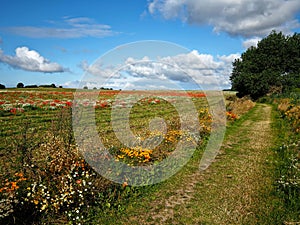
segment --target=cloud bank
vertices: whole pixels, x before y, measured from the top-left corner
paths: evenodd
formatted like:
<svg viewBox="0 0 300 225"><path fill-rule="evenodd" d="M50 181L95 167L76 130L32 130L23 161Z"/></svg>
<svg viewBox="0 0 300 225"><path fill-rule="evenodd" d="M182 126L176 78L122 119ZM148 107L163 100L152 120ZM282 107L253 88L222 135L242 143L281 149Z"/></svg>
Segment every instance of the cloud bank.
<svg viewBox="0 0 300 225"><path fill-rule="evenodd" d="M215 87L226 88L230 87L229 77L232 70L232 62L241 55L235 54L219 56L215 58L211 55L205 54L200 54L197 50L190 51L192 52L170 56L157 58L151 61L147 55L141 59L127 58L122 65L117 65L105 66L99 61L92 65L88 65L87 62L82 62L81 67L89 75L82 83L92 83L96 86L98 80L100 84L97 86L102 86L125 89L124 87L132 89L161 89L171 87L175 83L182 87L193 88L198 88L194 85L199 85L204 89Z"/></svg>
<svg viewBox="0 0 300 225"><path fill-rule="evenodd" d="M252 46L255 47L257 47L258 42L262 39L261 38L255 37L254 38L250 38L250 39L244 41L243 43L243 47L246 49L247 49Z"/></svg>
<svg viewBox="0 0 300 225"><path fill-rule="evenodd" d="M151 0L148 6L149 12L154 15L157 14L161 15L166 19L179 19L190 24L205 25L212 25L215 32L225 32L234 36L242 36L247 38L256 36L257 37L267 36L272 30L279 30L288 33L293 29L299 27L299 21L295 18L300 9L300 0L212 0Z"/></svg>
<svg viewBox="0 0 300 225"><path fill-rule="evenodd" d="M47 27L23 26L18 26L2 28L7 32L21 36L29 37L34 38L73 38L92 37L99 38L116 35L117 32L112 31L110 26L108 25L98 23L94 20L86 17L81 17L77 18L66 18L62 21L58 22L54 21L48 21L49 23Z"/></svg>
<svg viewBox="0 0 300 225"><path fill-rule="evenodd" d="M57 63L51 62L50 61L46 59L37 52L33 50L30 50L26 47L18 47L15 51L15 56L5 55L3 51L0 48L0 62L4 63L14 68L20 69L28 71L39 72L49 73L64 72L69 70L62 67L62 66Z"/></svg>

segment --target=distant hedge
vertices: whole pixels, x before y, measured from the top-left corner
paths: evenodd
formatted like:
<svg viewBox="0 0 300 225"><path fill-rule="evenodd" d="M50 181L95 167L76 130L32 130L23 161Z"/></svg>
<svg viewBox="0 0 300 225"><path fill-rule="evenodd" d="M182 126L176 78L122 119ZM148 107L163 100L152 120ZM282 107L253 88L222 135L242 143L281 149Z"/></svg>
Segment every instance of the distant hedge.
<svg viewBox="0 0 300 225"><path fill-rule="evenodd" d="M38 85L26 85L25 88L38 88Z"/></svg>
<svg viewBox="0 0 300 225"><path fill-rule="evenodd" d="M56 85L54 84L50 84L52 85L39 85L39 87L46 88L56 88Z"/></svg>
<svg viewBox="0 0 300 225"><path fill-rule="evenodd" d="M23 86L26 88L56 88L56 85L54 84L50 84L52 85L29 85Z"/></svg>

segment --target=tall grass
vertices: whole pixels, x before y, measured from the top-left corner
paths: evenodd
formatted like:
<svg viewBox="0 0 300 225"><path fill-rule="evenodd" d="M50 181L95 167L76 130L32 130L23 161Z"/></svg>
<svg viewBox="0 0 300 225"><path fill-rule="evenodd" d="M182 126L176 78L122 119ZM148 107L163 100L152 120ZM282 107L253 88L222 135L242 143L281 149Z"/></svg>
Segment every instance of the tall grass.
<svg viewBox="0 0 300 225"><path fill-rule="evenodd" d="M300 105L300 95L295 93L294 93L283 98L275 98L273 101L278 112L277 117L276 124L278 132L278 138L277 140L278 146L275 150L276 156L276 164L275 179L276 195L281 199L282 205L281 218L287 224L291 224L294 222L300 222L300 146L299 138L300 134L299 125L300 111L298 110Z"/></svg>

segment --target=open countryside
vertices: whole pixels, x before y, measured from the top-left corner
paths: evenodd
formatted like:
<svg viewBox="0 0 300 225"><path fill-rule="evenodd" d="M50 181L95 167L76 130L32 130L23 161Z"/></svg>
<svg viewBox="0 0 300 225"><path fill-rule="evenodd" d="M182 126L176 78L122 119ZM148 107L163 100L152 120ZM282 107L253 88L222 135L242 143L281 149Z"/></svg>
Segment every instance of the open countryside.
<svg viewBox="0 0 300 225"><path fill-rule="evenodd" d="M31 1L12 0L2 5L0 20L0 225L41 225L45 224L86 225L110 224L131 225L181 224L187 225L270 224L293 225L300 224L300 18L300 2L296 0L259 2L203 1L142 0L133 2L114 0L108 2L92 0L85 4L72 1L38 3Z"/></svg>

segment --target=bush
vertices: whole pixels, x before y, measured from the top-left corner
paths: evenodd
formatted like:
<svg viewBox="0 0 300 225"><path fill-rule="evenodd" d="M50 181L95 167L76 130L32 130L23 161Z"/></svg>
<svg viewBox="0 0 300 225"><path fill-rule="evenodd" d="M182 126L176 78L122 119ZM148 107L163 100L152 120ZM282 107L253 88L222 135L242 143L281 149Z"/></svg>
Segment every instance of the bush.
<svg viewBox="0 0 300 225"><path fill-rule="evenodd" d="M6 88L5 85L1 84L0 85L0 89L5 89Z"/></svg>

